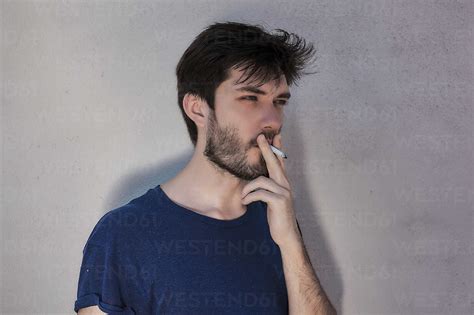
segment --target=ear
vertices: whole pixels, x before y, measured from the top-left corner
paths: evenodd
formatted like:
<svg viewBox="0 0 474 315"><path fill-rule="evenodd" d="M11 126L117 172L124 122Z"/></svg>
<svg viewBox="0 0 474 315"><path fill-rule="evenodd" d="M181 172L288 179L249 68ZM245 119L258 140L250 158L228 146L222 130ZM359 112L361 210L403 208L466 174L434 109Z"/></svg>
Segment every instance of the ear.
<svg viewBox="0 0 474 315"><path fill-rule="evenodd" d="M195 95L187 92L183 99L183 108L186 113L190 119L194 121L197 126L203 127L205 126L209 109L207 102L199 97Z"/></svg>

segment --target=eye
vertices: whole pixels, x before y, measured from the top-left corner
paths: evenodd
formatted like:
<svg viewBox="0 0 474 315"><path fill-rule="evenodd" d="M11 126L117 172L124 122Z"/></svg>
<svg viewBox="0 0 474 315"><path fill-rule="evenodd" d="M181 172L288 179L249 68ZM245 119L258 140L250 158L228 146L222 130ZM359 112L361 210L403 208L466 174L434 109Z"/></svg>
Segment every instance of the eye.
<svg viewBox="0 0 474 315"><path fill-rule="evenodd" d="M275 102L279 105L283 105L281 106L287 105L287 101L285 100L278 100Z"/></svg>
<svg viewBox="0 0 474 315"><path fill-rule="evenodd" d="M241 99L246 100L254 101L258 101L258 98L255 96L247 95L249 96L245 96L241 97ZM282 106L287 105L288 101L286 100L278 100L274 102L277 103L275 104Z"/></svg>
<svg viewBox="0 0 474 315"><path fill-rule="evenodd" d="M245 96L243 97L242 98L242 99L251 100L255 100L256 102L257 98L256 96Z"/></svg>

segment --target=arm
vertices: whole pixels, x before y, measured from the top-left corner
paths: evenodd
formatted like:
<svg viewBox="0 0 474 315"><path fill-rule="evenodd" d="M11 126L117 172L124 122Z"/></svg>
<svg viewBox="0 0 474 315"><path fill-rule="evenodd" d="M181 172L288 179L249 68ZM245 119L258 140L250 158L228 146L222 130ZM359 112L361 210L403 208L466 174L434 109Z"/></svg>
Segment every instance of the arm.
<svg viewBox="0 0 474 315"><path fill-rule="evenodd" d="M320 284L312 265L304 244L302 236L300 236L280 247L282 258L284 274L288 293L289 311L289 315L302 314L336 315L336 311L329 300Z"/></svg>
<svg viewBox="0 0 474 315"><path fill-rule="evenodd" d="M290 315L301 315L305 314L318 315L335 315L336 311L325 294L313 269L308 255L304 246L302 234L295 214L292 191L285 169L284 159L274 154L264 136L260 134L257 138L257 142L265 160L270 177L261 176L245 185L242 190L242 203L246 204L260 199L267 204L267 216L271 237L280 248L287 291ZM282 146L281 133L274 137L274 144L279 150Z"/></svg>
<svg viewBox="0 0 474 315"><path fill-rule="evenodd" d="M78 315L100 315L105 314L107 313L102 312L97 305L88 307L84 308L81 308L78 313Z"/></svg>

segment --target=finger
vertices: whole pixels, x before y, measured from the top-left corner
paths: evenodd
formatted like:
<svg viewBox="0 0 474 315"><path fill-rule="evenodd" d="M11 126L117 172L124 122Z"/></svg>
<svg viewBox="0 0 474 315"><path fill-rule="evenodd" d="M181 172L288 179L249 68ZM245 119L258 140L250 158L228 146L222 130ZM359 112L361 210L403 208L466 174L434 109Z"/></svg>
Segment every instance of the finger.
<svg viewBox="0 0 474 315"><path fill-rule="evenodd" d="M249 193L246 197L242 199L242 203L245 204L249 204L256 201L262 201L268 204L270 204L276 200L276 198L280 199L279 195L269 191L263 190L258 190L254 192Z"/></svg>
<svg viewBox="0 0 474 315"><path fill-rule="evenodd" d="M243 199L244 197L254 191L259 190L259 189L282 195L284 195L287 193L286 189L282 186L281 186L272 179L268 178L264 176L261 176L256 179L251 181L243 187L241 195Z"/></svg>
<svg viewBox="0 0 474 315"><path fill-rule="evenodd" d="M257 143L262 152L262 154L266 163L270 179L272 178L281 184L283 177L283 170L280 163L278 159L271 149L270 145L263 134L260 134L257 138Z"/></svg>
<svg viewBox="0 0 474 315"><path fill-rule="evenodd" d="M273 144L274 146L282 151L283 151L282 146L282 138L281 133L277 135L273 138ZM278 155L277 157L280 162L282 169L286 172L284 160L285 159Z"/></svg>

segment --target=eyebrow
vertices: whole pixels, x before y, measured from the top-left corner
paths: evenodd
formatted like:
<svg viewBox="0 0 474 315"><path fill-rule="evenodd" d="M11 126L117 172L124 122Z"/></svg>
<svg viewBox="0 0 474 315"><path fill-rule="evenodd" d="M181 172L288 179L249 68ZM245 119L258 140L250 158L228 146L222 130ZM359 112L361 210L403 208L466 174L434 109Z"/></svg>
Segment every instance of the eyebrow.
<svg viewBox="0 0 474 315"><path fill-rule="evenodd" d="M236 91L242 91L251 92L257 94L266 95L268 94L264 91L255 86L242 86L244 87L237 88ZM276 97L279 98L285 98L289 99L291 96L292 95L288 92L283 92Z"/></svg>

